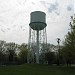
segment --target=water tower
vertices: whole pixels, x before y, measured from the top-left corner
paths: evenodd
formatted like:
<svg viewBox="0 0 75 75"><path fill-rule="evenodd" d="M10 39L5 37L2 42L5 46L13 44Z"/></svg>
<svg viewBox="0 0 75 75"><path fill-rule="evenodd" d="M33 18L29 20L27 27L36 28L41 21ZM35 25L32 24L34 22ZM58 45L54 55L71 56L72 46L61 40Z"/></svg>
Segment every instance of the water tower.
<svg viewBox="0 0 75 75"><path fill-rule="evenodd" d="M34 62L38 64L39 64L39 56L41 52L45 52L43 51L45 50L41 49L41 44L46 44L47 42L46 28L47 24L46 23L46 14L44 12L38 11L34 11L36 12L32 12L30 15L30 19L29 30L29 40L28 49L29 47L28 52L28 58L27 59L28 63L31 62L29 63L34 63ZM45 47L45 46L44 45L44 47Z"/></svg>

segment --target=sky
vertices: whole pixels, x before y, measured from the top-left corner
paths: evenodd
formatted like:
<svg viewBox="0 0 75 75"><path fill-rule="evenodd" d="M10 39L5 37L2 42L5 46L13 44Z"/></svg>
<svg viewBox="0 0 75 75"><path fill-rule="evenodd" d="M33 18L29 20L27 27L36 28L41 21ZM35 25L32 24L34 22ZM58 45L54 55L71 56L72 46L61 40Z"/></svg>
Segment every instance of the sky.
<svg viewBox="0 0 75 75"><path fill-rule="evenodd" d="M69 23L71 19L70 20L70 16L73 16L74 12L75 6L74 7L75 0L0 0L0 40L4 40L8 42L14 42L19 44L24 43L28 43L29 33L29 29L30 17L30 13L34 11L42 11L46 13L46 21L47 25L46 29L47 33L47 42L53 44L57 44L57 38L60 38L62 43L62 40L63 42L65 36L68 32L70 30Z"/></svg>

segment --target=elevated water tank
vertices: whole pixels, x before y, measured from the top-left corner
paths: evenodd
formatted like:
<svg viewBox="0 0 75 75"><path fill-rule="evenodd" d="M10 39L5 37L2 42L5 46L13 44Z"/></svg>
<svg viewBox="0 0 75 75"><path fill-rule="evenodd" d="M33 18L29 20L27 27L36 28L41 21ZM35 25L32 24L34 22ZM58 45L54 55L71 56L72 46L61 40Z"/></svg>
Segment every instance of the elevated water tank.
<svg viewBox="0 0 75 75"><path fill-rule="evenodd" d="M34 11L36 12L32 12L30 15L30 24L29 24L32 29L35 30L41 30L45 28L46 26L46 14L44 12L38 11Z"/></svg>

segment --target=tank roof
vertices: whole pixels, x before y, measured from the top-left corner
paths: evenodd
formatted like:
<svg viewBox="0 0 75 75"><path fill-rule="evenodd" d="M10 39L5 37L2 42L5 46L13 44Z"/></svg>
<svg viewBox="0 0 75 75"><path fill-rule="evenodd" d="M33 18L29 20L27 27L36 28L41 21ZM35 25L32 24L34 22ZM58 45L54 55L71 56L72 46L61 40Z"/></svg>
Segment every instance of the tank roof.
<svg viewBox="0 0 75 75"><path fill-rule="evenodd" d="M44 12L40 11L35 11L30 14L31 18L30 16L30 22L29 26L33 29L36 30L40 30L44 29L47 25L46 24L46 14Z"/></svg>

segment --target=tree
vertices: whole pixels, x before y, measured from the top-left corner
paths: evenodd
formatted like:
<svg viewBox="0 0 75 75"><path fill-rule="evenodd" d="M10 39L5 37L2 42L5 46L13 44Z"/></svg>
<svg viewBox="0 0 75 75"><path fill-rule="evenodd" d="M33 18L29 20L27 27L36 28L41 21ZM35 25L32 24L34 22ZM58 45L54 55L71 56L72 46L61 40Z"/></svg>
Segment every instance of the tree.
<svg viewBox="0 0 75 75"><path fill-rule="evenodd" d="M3 54L1 50L0 53L0 64L2 64Z"/></svg>
<svg viewBox="0 0 75 75"><path fill-rule="evenodd" d="M67 65L67 67L69 63L71 67L72 62L75 60L75 27L74 29L75 25L75 20L73 18L73 22L71 26L71 32L67 32L69 33L67 34L64 42L63 50L62 48L63 57L65 58ZM70 23L71 25L71 22Z"/></svg>
<svg viewBox="0 0 75 75"><path fill-rule="evenodd" d="M18 55L19 58L21 63L27 63L27 54L28 52L27 45L22 44L20 47L20 51L21 50Z"/></svg>
<svg viewBox="0 0 75 75"><path fill-rule="evenodd" d="M50 63L50 65L54 63L55 59L55 53L53 52L47 52L45 55L46 62L47 60L49 65Z"/></svg>
<svg viewBox="0 0 75 75"><path fill-rule="evenodd" d="M1 65L9 63L8 62L8 56L5 52L1 51L0 52L0 63Z"/></svg>
<svg viewBox="0 0 75 75"><path fill-rule="evenodd" d="M15 63L14 58L15 60L16 52L15 54L16 47L15 43L9 43L7 48L9 57L9 64L14 64Z"/></svg>
<svg viewBox="0 0 75 75"><path fill-rule="evenodd" d="M9 61L11 64L14 60L15 52L14 50L9 50Z"/></svg>

